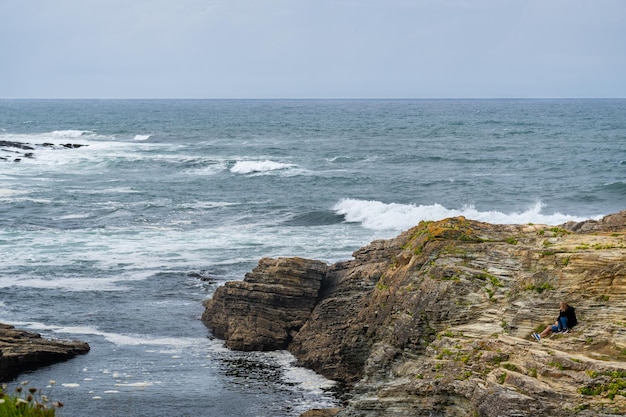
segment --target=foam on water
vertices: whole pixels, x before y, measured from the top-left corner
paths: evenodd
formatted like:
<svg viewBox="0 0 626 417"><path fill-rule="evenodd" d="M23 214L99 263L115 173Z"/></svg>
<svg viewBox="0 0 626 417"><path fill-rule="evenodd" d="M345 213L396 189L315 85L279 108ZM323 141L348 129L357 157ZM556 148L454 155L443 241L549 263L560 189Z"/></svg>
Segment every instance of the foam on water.
<svg viewBox="0 0 626 417"><path fill-rule="evenodd" d="M0 288L5 288L16 287L20 288L51 289L56 289L73 292L77 292L94 291L98 292L123 291L128 288L118 284L128 279L112 278L94 278L82 277L62 278L56 277L52 279L13 277L2 276L0 279Z"/></svg>
<svg viewBox="0 0 626 417"><path fill-rule="evenodd" d="M8 199L8 197L10 197L18 195L28 194L28 191L23 190L5 189L0 189L0 199Z"/></svg>
<svg viewBox="0 0 626 417"><path fill-rule="evenodd" d="M161 353L178 353L187 348L212 348L216 351L223 351L222 342L216 340L212 341L202 337L174 337L122 334L100 330L96 327L88 326L66 326L50 324L46 324L38 322L21 322L17 321L11 323L12 325L29 330L34 331L67 335L87 337L92 336L98 336L117 346L154 346L169 349L158 351Z"/></svg>
<svg viewBox="0 0 626 417"><path fill-rule="evenodd" d="M76 130L60 130L48 132L23 134L21 133L6 133L0 134L0 140L12 141L32 145L42 145L46 143L63 141L80 139L82 144L86 144L86 141L96 139L102 139L106 137L102 136L99 136L92 131Z"/></svg>
<svg viewBox="0 0 626 417"><path fill-rule="evenodd" d="M278 170L282 170L294 167L296 165L285 163L277 162L269 160L257 161L252 161L247 160L243 161L238 161L229 169L233 173L243 174L260 173L274 171Z"/></svg>
<svg viewBox="0 0 626 417"><path fill-rule="evenodd" d="M137 134L136 136L135 134L134 140L139 141L143 141L147 140L152 136L149 134Z"/></svg>
<svg viewBox="0 0 626 417"><path fill-rule="evenodd" d="M439 220L449 217L464 216L470 219L497 224L521 224L532 223L556 225L571 221L582 221L588 218L559 213L547 214L542 212L544 205L539 201L527 210L522 212L505 213L497 211L480 211L471 205L458 209L449 209L439 204L423 205L403 204L391 203L387 204L379 201L348 199L343 199L334 206L335 213L345 215L345 221L360 223L367 228L377 230L404 230L417 225L420 221L429 220ZM599 215L594 218L599 218L603 215Z"/></svg>
<svg viewBox="0 0 626 417"><path fill-rule="evenodd" d="M178 160L177 156L150 154L155 151L169 151L172 147L165 144L147 143L143 140L128 141L119 139L112 135L103 135L90 131L68 130L28 134L0 134L0 140L17 142L37 147L32 152L33 158L23 158L20 165L31 166L35 165L50 169L67 165L74 165L83 164L86 168L92 166L98 167L116 160L129 161L137 161L147 159L166 159L170 158ZM67 148L63 146L68 143L81 146L76 148ZM52 144L57 146L43 146L46 144Z"/></svg>

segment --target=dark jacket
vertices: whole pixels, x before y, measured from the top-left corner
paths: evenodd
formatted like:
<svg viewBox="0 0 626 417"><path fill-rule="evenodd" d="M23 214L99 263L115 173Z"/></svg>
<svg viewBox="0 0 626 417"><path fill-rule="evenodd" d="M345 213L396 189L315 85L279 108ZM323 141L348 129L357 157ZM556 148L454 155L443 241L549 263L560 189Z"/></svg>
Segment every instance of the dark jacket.
<svg viewBox="0 0 626 417"><path fill-rule="evenodd" d="M566 317L567 319L567 323L569 328L576 326L578 322L577 323L577 318L575 312L575 308L570 306L568 306L568 308L564 311L560 311L559 315L559 319L561 317Z"/></svg>

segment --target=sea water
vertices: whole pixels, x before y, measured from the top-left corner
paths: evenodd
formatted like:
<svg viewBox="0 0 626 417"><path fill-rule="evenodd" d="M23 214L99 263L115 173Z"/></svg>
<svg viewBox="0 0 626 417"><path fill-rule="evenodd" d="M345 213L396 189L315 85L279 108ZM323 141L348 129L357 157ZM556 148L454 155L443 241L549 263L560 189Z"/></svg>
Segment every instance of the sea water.
<svg viewBox="0 0 626 417"><path fill-rule="evenodd" d="M59 416L296 416L307 409L339 405L333 382L299 366L288 352L246 353L229 351L201 324L202 304L225 281L242 279L262 257L298 256L332 262L349 259L353 251L375 239L392 237L421 221L460 215L493 223L561 223L595 218L626 209L626 100L59 100L0 100L0 140L30 144L32 152L0 146L0 178L0 321L54 338L87 340L92 348L87 355L22 375L16 382L26 379L65 404Z"/></svg>

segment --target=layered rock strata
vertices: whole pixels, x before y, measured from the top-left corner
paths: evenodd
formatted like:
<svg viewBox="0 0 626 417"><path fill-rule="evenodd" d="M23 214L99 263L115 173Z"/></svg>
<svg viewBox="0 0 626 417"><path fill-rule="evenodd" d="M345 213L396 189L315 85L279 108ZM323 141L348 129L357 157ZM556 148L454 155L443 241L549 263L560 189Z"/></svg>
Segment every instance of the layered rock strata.
<svg viewBox="0 0 626 417"><path fill-rule="evenodd" d="M295 258L277 259L262 259L254 270L246 275L244 281L233 281L217 288L213 298L205 302L205 311L202 318L204 322L209 324L215 336L225 339L227 347L238 350L270 350L285 349L309 317L316 303L321 282L326 272L327 266L324 262Z"/></svg>
<svg viewBox="0 0 626 417"><path fill-rule="evenodd" d="M298 259L262 260L252 274L256 279L228 284L207 303L203 320L230 348L263 349L288 348L301 364L349 386L349 398L342 410L331 410L338 416L605 416L626 414L626 211L599 220L555 226L539 225L492 225L458 217L435 222L424 222L391 240L376 241L354 253L354 259L328 266L315 263L320 286L316 294L311 279L301 291L310 304L298 311L297 324L291 321L293 298L287 303L282 294L287 291L297 299L297 280L289 280L289 286L279 277L302 276L300 266L292 274L291 266L317 262ZM555 321L560 300L575 306L581 323L566 334L557 334L536 343L529 335Z"/></svg>
<svg viewBox="0 0 626 417"><path fill-rule="evenodd" d="M12 325L0 324L0 382L7 382L26 371L46 366L72 358L79 354L86 354L91 349L87 343L75 341L62 341L43 338L38 334L16 329Z"/></svg>

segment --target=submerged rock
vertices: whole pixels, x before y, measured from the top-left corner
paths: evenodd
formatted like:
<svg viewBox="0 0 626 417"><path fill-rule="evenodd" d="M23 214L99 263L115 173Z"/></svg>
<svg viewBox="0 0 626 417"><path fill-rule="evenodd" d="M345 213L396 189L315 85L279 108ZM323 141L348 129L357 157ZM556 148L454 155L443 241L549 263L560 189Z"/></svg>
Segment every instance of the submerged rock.
<svg viewBox="0 0 626 417"><path fill-rule="evenodd" d="M393 239L374 242L354 253L354 259L328 266L298 258L264 261L241 283L228 283L207 302L204 322L233 349L289 349L303 365L347 385L350 397L337 416L562 416L575 414L581 416L622 415L626 413L626 211L599 220L558 226L536 225L493 225L458 217L435 222L423 222ZM555 321L560 300L575 306L580 323L568 333L555 335L537 343L530 334ZM297 311L297 326L286 325L294 315L292 305L279 297L288 289L290 294L307 292L307 307ZM320 284L317 291L311 281L291 279L285 288L276 285L286 277L301 276L302 265L314 265Z"/></svg>
<svg viewBox="0 0 626 417"><path fill-rule="evenodd" d="M46 366L72 358L79 354L86 354L91 349L87 343L75 341L65 341L45 339L38 334L16 329L12 325L0 324L0 382L7 382L13 379L23 372Z"/></svg>

